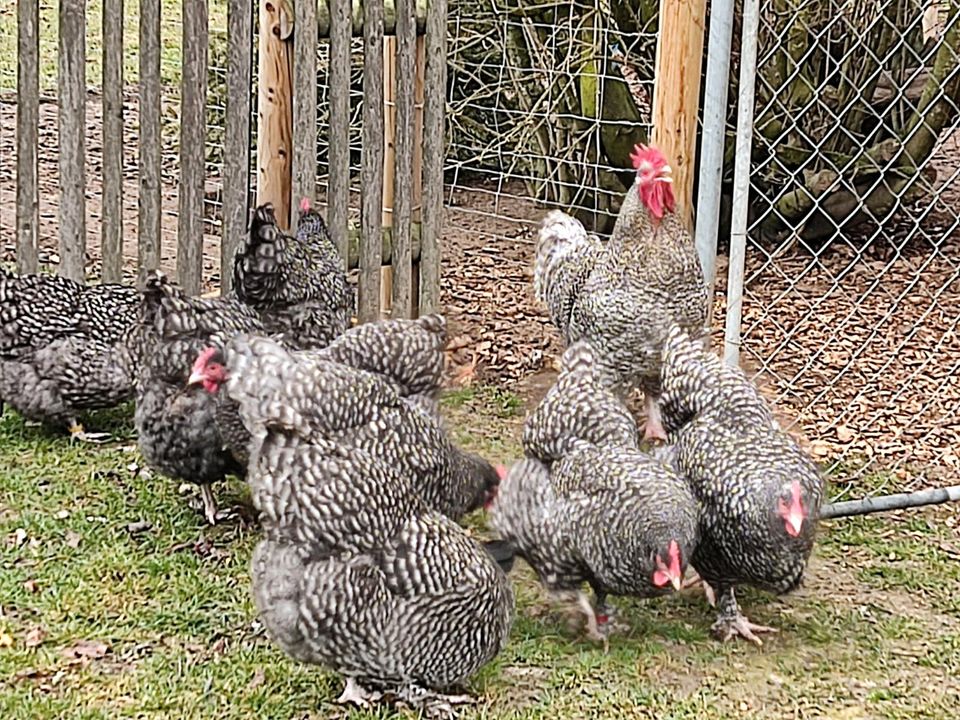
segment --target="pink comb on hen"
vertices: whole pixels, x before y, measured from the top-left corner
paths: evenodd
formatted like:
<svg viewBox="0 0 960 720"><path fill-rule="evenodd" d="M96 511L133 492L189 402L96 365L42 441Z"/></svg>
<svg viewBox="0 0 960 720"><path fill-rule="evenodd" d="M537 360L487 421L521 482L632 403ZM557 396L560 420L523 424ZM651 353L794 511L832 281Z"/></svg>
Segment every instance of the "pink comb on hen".
<svg viewBox="0 0 960 720"><path fill-rule="evenodd" d="M311 206L310 200L306 197L302 197L300 203L300 212L306 212L310 210Z"/></svg>
<svg viewBox="0 0 960 720"><path fill-rule="evenodd" d="M631 155L631 160L637 172L637 182L640 198L654 219L658 221L663 218L665 212L674 212L676 205L669 175L670 167L662 151L657 147L638 144Z"/></svg>

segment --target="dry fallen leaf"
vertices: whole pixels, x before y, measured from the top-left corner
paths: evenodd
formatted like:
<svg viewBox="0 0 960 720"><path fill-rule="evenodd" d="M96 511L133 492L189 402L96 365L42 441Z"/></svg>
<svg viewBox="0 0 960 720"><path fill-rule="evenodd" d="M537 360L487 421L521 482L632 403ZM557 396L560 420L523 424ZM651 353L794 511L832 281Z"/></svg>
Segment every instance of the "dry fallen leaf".
<svg viewBox="0 0 960 720"><path fill-rule="evenodd" d="M845 443L849 442L853 440L855 436L855 434L853 430L847 426L843 425L836 428L837 437L839 441Z"/></svg>
<svg viewBox="0 0 960 720"><path fill-rule="evenodd" d="M77 533L73 531L68 531L66 534L66 543L69 547L74 548L78 548L81 542L81 536Z"/></svg>
<svg viewBox="0 0 960 720"><path fill-rule="evenodd" d="M34 579L29 579L23 582L23 587L27 592L32 593L37 593L39 588L37 583Z"/></svg>
<svg viewBox="0 0 960 720"><path fill-rule="evenodd" d="M252 690L260 686L264 682L265 678L265 674L263 668L257 668L251 680L248 685L248 689Z"/></svg>
<svg viewBox="0 0 960 720"><path fill-rule="evenodd" d="M26 633L24 643L26 648L32 648L40 645L47 636L47 632L40 626L36 626Z"/></svg>
<svg viewBox="0 0 960 720"><path fill-rule="evenodd" d="M94 641L82 640L69 647L62 650L60 654L74 662L86 662L104 657L109 651L109 646L105 643L101 641Z"/></svg>
<svg viewBox="0 0 960 720"><path fill-rule="evenodd" d="M4 631L0 631L0 648L4 648L12 646L13 640L12 636L8 633Z"/></svg>
<svg viewBox="0 0 960 720"><path fill-rule="evenodd" d="M17 528L15 531L13 541L14 547L18 547L22 545L27 539L28 535L26 531L22 528Z"/></svg>

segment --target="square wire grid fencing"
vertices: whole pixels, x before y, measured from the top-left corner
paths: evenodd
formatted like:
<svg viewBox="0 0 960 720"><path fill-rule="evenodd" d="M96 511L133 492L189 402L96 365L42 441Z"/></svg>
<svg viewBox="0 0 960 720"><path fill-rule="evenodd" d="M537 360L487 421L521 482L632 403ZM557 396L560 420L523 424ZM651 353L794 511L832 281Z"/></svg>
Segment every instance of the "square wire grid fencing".
<svg viewBox="0 0 960 720"><path fill-rule="evenodd" d="M536 225L549 207L559 207L577 216L590 231L609 232L633 173L629 155L635 143L648 141L657 35L657 0L580 0L562 3L551 0L453 0L450 5L446 180L447 211L444 244L443 304L458 328L454 346L465 345L454 357L469 371L477 367L490 378L514 383L541 369L547 357L560 349L529 289Z"/></svg>
<svg viewBox="0 0 960 720"><path fill-rule="evenodd" d="M875 3L762 0L760 4L755 109L749 206L732 212L749 211L743 295L742 357L768 381L780 406L786 408L811 444L814 456L851 481L870 473L870 489L954 482L960 467L960 334L960 128L960 4L955 0L885 0ZM727 295L732 303L738 288L731 286Z"/></svg>

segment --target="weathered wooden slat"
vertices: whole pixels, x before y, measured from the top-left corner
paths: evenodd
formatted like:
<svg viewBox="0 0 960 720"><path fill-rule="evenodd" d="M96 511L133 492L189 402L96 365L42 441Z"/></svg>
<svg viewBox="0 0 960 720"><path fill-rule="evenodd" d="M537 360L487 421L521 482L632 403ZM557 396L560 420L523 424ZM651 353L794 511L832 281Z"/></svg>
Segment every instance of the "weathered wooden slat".
<svg viewBox="0 0 960 720"><path fill-rule="evenodd" d="M316 2L299 0L295 4L294 46L293 131L293 173L292 192L295 205L304 196L313 201L316 195L317 117L317 41Z"/></svg>
<svg viewBox="0 0 960 720"><path fill-rule="evenodd" d="M359 269L360 263L362 229L351 223L348 228L348 242L347 269ZM380 253L380 261L382 266L388 266L393 262L394 240L393 229L386 227L381 230ZM411 254L414 259L419 258L420 246L421 227L419 223L411 223Z"/></svg>
<svg viewBox="0 0 960 720"><path fill-rule="evenodd" d="M381 253L380 248L382 213L383 159L384 154L383 141L383 5L382 0L369 0L364 3L363 142L361 194L361 219L362 233L358 303L358 316L360 323L375 320L379 317Z"/></svg>
<svg viewBox="0 0 960 720"><path fill-rule="evenodd" d="M331 14L336 0L318 0L317 23L319 37L329 37L331 33ZM398 34L397 21L400 11L400 0L384 0L384 34L389 35ZM358 38L363 35L363 0L350 0L351 33ZM415 0L415 18L417 33L423 33L426 23L428 0Z"/></svg>
<svg viewBox="0 0 960 720"><path fill-rule="evenodd" d="M384 146L382 199L382 228L393 228L393 219L394 197L397 179L395 171L396 111L396 73L397 69L396 38L383 36L383 90ZM380 281L380 316L389 317L392 311L393 270L391 265L381 266Z"/></svg>
<svg viewBox="0 0 960 720"><path fill-rule="evenodd" d="M38 239L39 217L38 172L39 78L39 0L27 1L22 0L17 5L18 29L17 87L18 91L17 114L17 198L16 217L17 239L17 268L20 273L36 273L38 269Z"/></svg>
<svg viewBox="0 0 960 720"><path fill-rule="evenodd" d="M60 186L59 207L59 241L60 261L59 272L62 276L82 282L85 276L86 235L85 210L85 132L86 128L85 105L86 94L85 79L85 0L60 0L59 9L58 85L59 107L59 175Z"/></svg>
<svg viewBox="0 0 960 720"><path fill-rule="evenodd" d="M103 183L101 240L102 262L102 282L118 283L122 281L123 252L122 194L123 142L123 0L103 0L103 7L102 128L103 136L102 151Z"/></svg>
<svg viewBox="0 0 960 720"><path fill-rule="evenodd" d="M139 200L138 223L138 254L139 280L141 285L147 272L160 266L161 196L160 176L161 166L160 45L160 0L140 0L139 67Z"/></svg>
<svg viewBox="0 0 960 720"><path fill-rule="evenodd" d="M205 161L208 25L208 11L207 0L184 0L182 26L181 115L180 136L180 169L177 266L177 280L184 291L192 295L200 294L202 282L203 216Z"/></svg>
<svg viewBox="0 0 960 720"><path fill-rule="evenodd" d="M393 281L393 317L412 318L412 293L411 212L413 185L421 179L413 176L413 151L415 143L414 103L416 60L416 29L413 12L413 0L397 0L397 69L395 152L395 177L399 179L395 186L393 221L393 239L395 243L392 254Z"/></svg>
<svg viewBox="0 0 960 720"><path fill-rule="evenodd" d="M251 95L252 65L253 0L228 0L228 48L226 78L227 91L224 146L223 213L221 248L221 289L225 294L233 288L233 263L238 246L247 229L250 186L250 140L252 99Z"/></svg>
<svg viewBox="0 0 960 720"><path fill-rule="evenodd" d="M422 215L423 231L420 260L420 313L425 314L436 311L439 307L440 279L440 239L442 230L443 196L444 125L447 52L446 20L447 16L447 0L433 0L429 6L425 40L426 52L425 84L427 89L424 106L423 151L423 202Z"/></svg>
<svg viewBox="0 0 960 720"><path fill-rule="evenodd" d="M294 21L291 4L274 0L260 0L259 23L259 71L257 204L272 203L278 226L285 230L290 227L290 217L292 169L292 120L293 116L292 37Z"/></svg>
<svg viewBox="0 0 960 720"><path fill-rule="evenodd" d="M327 197L329 229L333 240L345 264L347 260L347 236L350 184L349 153L350 105L349 95L350 89L351 0L330 0L331 19L329 47L329 159Z"/></svg>

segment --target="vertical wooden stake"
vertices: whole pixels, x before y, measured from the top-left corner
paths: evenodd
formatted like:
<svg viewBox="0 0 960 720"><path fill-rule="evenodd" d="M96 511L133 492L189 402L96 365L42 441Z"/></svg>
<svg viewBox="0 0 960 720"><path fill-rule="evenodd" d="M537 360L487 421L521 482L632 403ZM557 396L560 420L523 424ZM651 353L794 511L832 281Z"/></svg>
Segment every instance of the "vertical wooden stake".
<svg viewBox="0 0 960 720"><path fill-rule="evenodd" d="M298 0L295 7L296 15L296 28L293 36L294 54L293 75L294 79L293 98L294 102L293 115L293 176L292 199L294 205L299 205L301 197L307 197L313 204L316 198L317 150L317 40L318 30L316 14L317 10L316 0Z"/></svg>
<svg viewBox="0 0 960 720"><path fill-rule="evenodd" d="M102 151L103 185L101 241L103 282L118 283L122 281L123 251L122 205L123 161L123 0L106 0L102 3L103 17L102 27L103 33L102 95L103 117L102 130L103 136Z"/></svg>
<svg viewBox="0 0 960 720"><path fill-rule="evenodd" d="M81 0L59 0L59 54L58 81L59 103L59 157L60 187L59 208L60 256L59 275L81 282L85 279L86 237L85 172L86 91L85 78L86 59L85 50L85 3Z"/></svg>
<svg viewBox="0 0 960 720"><path fill-rule="evenodd" d="M416 39L415 54L414 130L414 142L412 166L412 175L413 181L411 223L420 224L422 237L423 146L423 117L425 90L425 37L419 34ZM419 255L413 264L411 278L411 318L420 316L420 281L421 261Z"/></svg>
<svg viewBox="0 0 960 720"><path fill-rule="evenodd" d="M396 162L395 148L397 107L396 102L396 57L397 40L395 36L385 36L383 44L383 60L384 66L383 89L384 121L384 156L382 206L382 224L384 228L394 229L394 203L396 176L395 168ZM392 286L393 274L391 265L384 265L381 269L380 308L382 317L389 317L392 309ZM391 243L394 236L391 232Z"/></svg>
<svg viewBox="0 0 960 720"><path fill-rule="evenodd" d="M38 172L39 82L39 1L29 2L22 0L17 5L18 18L17 83L18 92L17 113L17 201L16 217L17 239L17 268L20 273L36 273L38 269L38 240L39 218Z"/></svg>
<svg viewBox="0 0 960 720"><path fill-rule="evenodd" d="M697 124L705 23L706 0L660 0L660 32L656 58L655 85L653 107L653 141L664 153L673 170L674 192L684 220L689 229L693 230L693 210L692 199L696 156Z"/></svg>
<svg viewBox="0 0 960 720"><path fill-rule="evenodd" d="M160 175L161 171L161 113L160 62L161 0L140 0L139 75L139 143L138 147L139 193L138 222L138 282L142 285L148 271L159 268L160 263L161 203Z"/></svg>
<svg viewBox="0 0 960 720"><path fill-rule="evenodd" d="M290 215L292 172L292 41L294 14L291 0L260 0L259 25L259 72L257 204L272 203L279 226L286 231L290 226Z"/></svg>

